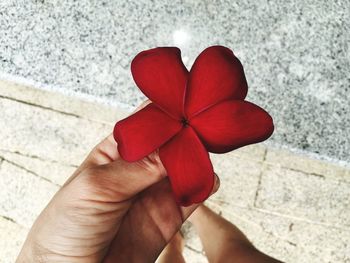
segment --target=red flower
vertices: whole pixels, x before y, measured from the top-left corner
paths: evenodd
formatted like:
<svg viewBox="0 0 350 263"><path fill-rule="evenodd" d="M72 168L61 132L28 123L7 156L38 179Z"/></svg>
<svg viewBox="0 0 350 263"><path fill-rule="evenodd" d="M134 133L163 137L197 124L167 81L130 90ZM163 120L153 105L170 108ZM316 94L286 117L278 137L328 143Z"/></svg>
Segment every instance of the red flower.
<svg viewBox="0 0 350 263"><path fill-rule="evenodd" d="M197 58L189 73L181 60L181 51L175 47L156 48L139 53L132 62L131 69L133 77L138 87L152 102L140 111L117 123L114 129L114 137L118 144L118 149L122 158L131 162L136 161L148 155L159 148L159 156L168 174L176 200L180 204L185 206L205 200L209 195L213 187L214 179L214 173L208 152L219 153L224 153L246 145L262 141L268 138L273 132L273 121L269 114L261 108L244 100L247 93L247 84L242 65L230 49L222 46L213 46L204 50Z"/></svg>

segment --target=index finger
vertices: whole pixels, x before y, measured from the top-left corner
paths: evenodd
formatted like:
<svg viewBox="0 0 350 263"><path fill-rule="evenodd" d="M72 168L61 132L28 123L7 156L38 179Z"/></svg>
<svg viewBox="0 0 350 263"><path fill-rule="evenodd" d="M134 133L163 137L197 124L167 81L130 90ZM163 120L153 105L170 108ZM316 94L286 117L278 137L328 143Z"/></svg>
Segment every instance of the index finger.
<svg viewBox="0 0 350 263"><path fill-rule="evenodd" d="M110 134L110 135L97 145L94 148L90 153L85 160L81 165L83 169L91 165L102 165L107 164L116 160L120 157L120 156L117 149L117 144L113 137L113 134ZM148 100L144 102L131 113L131 115L137 112L142 109L146 106L152 102Z"/></svg>

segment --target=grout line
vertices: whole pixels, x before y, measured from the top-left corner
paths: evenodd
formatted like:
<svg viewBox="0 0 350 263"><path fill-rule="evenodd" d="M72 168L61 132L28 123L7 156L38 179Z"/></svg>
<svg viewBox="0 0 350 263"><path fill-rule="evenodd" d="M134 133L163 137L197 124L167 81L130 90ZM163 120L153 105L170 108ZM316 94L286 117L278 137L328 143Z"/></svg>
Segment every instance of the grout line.
<svg viewBox="0 0 350 263"><path fill-rule="evenodd" d="M9 100L13 101L27 105L37 107L43 109L48 110L65 115L72 116L78 118L83 118L79 115L62 111L52 108L37 104L21 100L6 96L0 95L0 98Z"/></svg>
<svg viewBox="0 0 350 263"><path fill-rule="evenodd" d="M47 159L45 159L36 155L32 155L19 152L20 151L12 151L0 148L0 151L11 154L16 154L20 155L24 157L35 159L45 162L48 162L56 164L70 167L74 168L78 168L78 165L66 163L62 163L55 160Z"/></svg>
<svg viewBox="0 0 350 263"><path fill-rule="evenodd" d="M335 182L340 183L350 184L350 181L346 179L345 180L346 176L338 175L334 175L336 176L321 174L312 172L308 172L303 170L289 167L282 165L281 165L274 163L270 162L265 164L268 166L274 168L280 168L286 170L304 174L302 175L307 177L311 176L316 177L324 180L331 181Z"/></svg>
<svg viewBox="0 0 350 263"><path fill-rule="evenodd" d="M17 222L17 221L9 217L4 215L0 215L0 218L4 218L3 219L15 224L20 227L20 228L25 229L28 231L29 231L28 226L22 224Z"/></svg>
<svg viewBox="0 0 350 263"><path fill-rule="evenodd" d="M261 184L263 173L264 172L260 171L259 176L259 178L257 188L255 194L253 203L253 207L257 207L257 202L259 194L259 192L261 188Z"/></svg>
<svg viewBox="0 0 350 263"><path fill-rule="evenodd" d="M254 210L270 215L272 215L290 219L292 219L306 223L314 224L331 228L335 228L341 230L350 231L350 226L345 225L345 226L336 225L334 224L321 222L319 221L315 221L308 219L304 217L293 216L288 214L284 214L277 212L275 212L260 208L254 208Z"/></svg>
<svg viewBox="0 0 350 263"><path fill-rule="evenodd" d="M98 123L105 125L113 126L115 122L116 121L110 122L112 121L101 120L80 115L73 113L63 111L53 108L41 105L18 99L11 97L0 95L1 100L2 99L5 99L23 104L30 106L36 107L42 109L47 110L64 115L74 117L85 120Z"/></svg>
<svg viewBox="0 0 350 263"><path fill-rule="evenodd" d="M259 192L261 188L262 177L263 175L264 164L266 160L267 152L267 148L264 149L263 159L261 163L261 166L259 176L257 187L255 194L253 203L253 207L257 207L257 203Z"/></svg>
<svg viewBox="0 0 350 263"><path fill-rule="evenodd" d="M6 220L16 224L19 225L15 220L9 217L2 215L0 215L0 217Z"/></svg>
<svg viewBox="0 0 350 263"><path fill-rule="evenodd" d="M299 172L307 175L310 175L324 179L328 178L326 177L328 176L312 172L308 172L300 169L288 167L286 166L281 165L283 166L280 166L281 168L295 172ZM269 164L269 165L274 166L276 166L276 164L270 163Z"/></svg>
<svg viewBox="0 0 350 263"><path fill-rule="evenodd" d="M4 157L4 161L17 167L18 168L19 168L39 178L55 185L59 187L60 187L62 186L58 184L34 172L14 162L6 159Z"/></svg>
<svg viewBox="0 0 350 263"><path fill-rule="evenodd" d="M199 254L203 255L203 252L194 248L189 245L186 244L185 247L194 252Z"/></svg>
<svg viewBox="0 0 350 263"><path fill-rule="evenodd" d="M307 176L312 176L326 180L333 181L333 182L350 184L350 181L345 179L346 176L337 175L335 176L319 174L320 173L309 172L303 171L299 169L289 168L290 167L280 166L284 169L305 174ZM274 164L269 164L272 165ZM339 178L334 178L337 177Z"/></svg>

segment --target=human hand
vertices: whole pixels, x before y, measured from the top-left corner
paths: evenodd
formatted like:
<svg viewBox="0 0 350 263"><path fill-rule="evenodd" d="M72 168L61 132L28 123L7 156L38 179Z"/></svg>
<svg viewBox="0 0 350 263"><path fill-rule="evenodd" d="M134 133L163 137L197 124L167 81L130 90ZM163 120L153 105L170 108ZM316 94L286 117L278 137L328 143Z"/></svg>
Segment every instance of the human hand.
<svg viewBox="0 0 350 263"><path fill-rule="evenodd" d="M95 147L78 169L57 193L36 220L18 257L17 262L82 262L86 263L105 262L154 262L162 250L192 212L197 208L198 204L187 207L181 207L176 204L165 170L156 152L137 162L129 163L120 158L117 147L112 134ZM218 189L218 178L212 192Z"/></svg>

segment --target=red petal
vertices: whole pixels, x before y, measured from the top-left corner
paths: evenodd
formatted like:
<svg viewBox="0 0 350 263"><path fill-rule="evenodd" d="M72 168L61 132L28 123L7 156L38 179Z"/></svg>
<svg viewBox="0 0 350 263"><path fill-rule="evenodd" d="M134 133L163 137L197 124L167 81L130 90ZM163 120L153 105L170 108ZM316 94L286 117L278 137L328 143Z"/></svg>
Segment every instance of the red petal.
<svg viewBox="0 0 350 263"><path fill-rule="evenodd" d="M214 183L214 174L212 165L208 153L194 131L191 127L186 127L170 141L162 147L161 146L159 154L162 162L167 171L177 203L186 206L204 201L208 197L212 190Z"/></svg>
<svg viewBox="0 0 350 263"><path fill-rule="evenodd" d="M181 50L175 47L164 47L162 48L156 48L141 52L133 60L131 66L132 75L137 85L144 94L153 102L166 112L179 119L183 114L184 100L184 95L188 72L181 59Z"/></svg>
<svg viewBox="0 0 350 263"><path fill-rule="evenodd" d="M261 108L254 104L246 101L226 101L212 107L209 109L199 114L190 120L190 125L195 129L208 151L218 153L224 153L248 144L256 143L267 139L273 132L274 128L271 116Z"/></svg>
<svg viewBox="0 0 350 263"><path fill-rule="evenodd" d="M222 46L213 46L204 50L197 58L190 72L189 81L187 87L185 108L187 116L190 117L207 108L224 100L232 99L241 100L245 98L248 89L243 67L239 60L236 58L231 50Z"/></svg>
<svg viewBox="0 0 350 263"><path fill-rule="evenodd" d="M176 134L182 127L181 123L174 120L152 103L127 118L116 123L113 134L115 139L118 144L118 150L122 158L127 161L136 161L148 155L154 151Z"/></svg>

